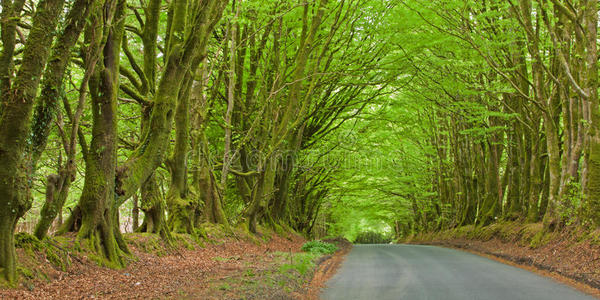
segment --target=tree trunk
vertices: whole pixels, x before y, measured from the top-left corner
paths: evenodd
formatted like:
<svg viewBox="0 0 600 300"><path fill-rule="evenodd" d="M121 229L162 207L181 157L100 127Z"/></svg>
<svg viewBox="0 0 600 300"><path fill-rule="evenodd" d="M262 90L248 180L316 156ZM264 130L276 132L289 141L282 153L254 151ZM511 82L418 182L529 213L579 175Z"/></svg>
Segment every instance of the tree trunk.
<svg viewBox="0 0 600 300"><path fill-rule="evenodd" d="M171 134L172 125L179 93L186 74L192 70L192 64L201 60L201 50L205 45L214 26L221 17L226 1L207 1L193 7L198 11L186 12L183 4L183 11L179 9L180 17L175 17L177 25L169 30L183 30L176 35L180 38L185 35L186 39L179 44L175 38L167 38L168 43L166 59L166 64L152 104L152 109L147 132L141 139L140 145L123 165L117 179L117 190L118 197L117 204L120 205L134 194L164 160L164 155L167 151ZM178 27L185 22L187 14L195 17L185 31ZM179 6L187 1L172 2L174 6Z"/></svg>
<svg viewBox="0 0 600 300"><path fill-rule="evenodd" d="M200 71L200 76L201 80L195 82L192 88L192 102L194 107L193 130L191 135L192 141L192 159L194 167L192 174L192 186L196 194L198 203L204 203L202 214L207 222L224 225L225 227L229 227L229 223L223 210L219 188L213 170L213 160L210 152L207 138L205 132L209 104L204 93L204 88L207 81L206 62L204 62ZM200 221L201 216L196 216L196 224Z"/></svg>
<svg viewBox="0 0 600 300"><path fill-rule="evenodd" d="M41 75L49 55L51 43L54 36L48 33L54 32L64 3L62 0L46 0L38 3L29 34L23 51L22 64L11 87L11 73L0 74L2 78L2 88L7 98L2 99L0 123L0 206L3 207L1 216L0 268L3 279L7 280L9 284L14 284L16 280L15 255L13 235L17 220L30 208L31 204L28 184L25 179L30 170L26 169L28 164L25 153L27 140L31 132L30 128L31 114ZM1 66L3 71L10 72L13 58L12 53L6 58L3 51L2 63L10 64ZM2 29L12 24L16 26L16 23L2 24ZM20 8L14 15L20 15ZM11 45L2 45L7 48Z"/></svg>
<svg viewBox="0 0 600 300"><path fill-rule="evenodd" d="M71 60L72 50L79 38L94 4L96 0L76 0L73 4L65 20L66 25L57 39L53 46L51 55L44 73L40 95L37 100L34 115L32 127L32 133L30 149L32 170L36 170L36 165L42 153L45 149L50 131L52 122L55 116L62 90L64 74Z"/></svg>
<svg viewBox="0 0 600 300"><path fill-rule="evenodd" d="M530 174L531 186L528 200L529 198L527 221L531 223L539 221L540 213L540 194L542 193L546 164L546 159L542 155L545 151L545 140L538 137L534 143L531 153ZM535 134L534 132L531 136Z"/></svg>
<svg viewBox="0 0 600 300"><path fill-rule="evenodd" d="M166 209L166 204L158 185L154 174L142 185L141 192L141 199L142 197L141 209L144 213L144 220L139 230L145 232L158 234L167 242L171 242L172 239L171 234L167 225L165 213Z"/></svg>
<svg viewBox="0 0 600 300"><path fill-rule="evenodd" d="M124 30L123 16L125 9L125 1L117 0L118 2L107 1L102 9L96 11L95 20L99 22L92 24L86 34L93 36L101 33L96 29L104 27L105 44L103 48L103 57L96 67L94 75L90 81L89 88L92 101L92 138L89 151L85 158L85 176L84 185L79 204L81 212L81 225L77 237L79 241L86 243L90 250L95 252L105 259L109 266L123 266L121 250L127 251L127 249L120 249L116 233L119 229L115 201L115 184L117 140L117 104L120 45ZM113 23L111 18L102 23L102 11L114 12L114 19L118 23Z"/></svg>
<svg viewBox="0 0 600 300"><path fill-rule="evenodd" d="M587 171L584 183L585 202L586 209L592 222L596 227L600 226L600 103L598 97L598 55L597 50L598 0L590 0L585 2L583 23L587 39L585 44L586 46L586 60L585 83L589 106L588 111L590 123L589 126L589 140L587 152L589 153L587 161Z"/></svg>
<svg viewBox="0 0 600 300"><path fill-rule="evenodd" d="M139 199L136 193L133 197L133 207L131 212L132 218L132 231L135 232L139 227Z"/></svg>
<svg viewBox="0 0 600 300"><path fill-rule="evenodd" d="M544 124L546 136L548 159L548 195L547 206L543 221L546 228L552 229L556 226L560 226L560 222L558 213L560 204L558 199L560 186L560 175L561 171L560 160L560 155L559 140L556 125L548 113L544 113Z"/></svg>
<svg viewBox="0 0 600 300"><path fill-rule="evenodd" d="M191 74L188 74L179 94L175 115L175 130L176 134L174 151L167 163L171 176L171 180L169 190L167 194L167 203L169 214L168 224L171 231L182 233L195 234L194 229L195 222L194 221L197 204L196 199L189 197L187 182L187 165L189 142L189 92L191 88L192 80Z"/></svg>
<svg viewBox="0 0 600 300"><path fill-rule="evenodd" d="M46 237L49 229L57 216L61 214L65 202L68 196L70 187L75 175L74 165L71 172L67 169L62 169L59 175L51 175L47 177L46 194L46 200L40 212L40 218L34 230L34 235L41 240Z"/></svg>
<svg viewBox="0 0 600 300"><path fill-rule="evenodd" d="M10 209L0 209L0 263L3 279L7 281L11 285L15 283L17 279L16 268L16 254L14 246L14 233L17 221L17 219Z"/></svg>

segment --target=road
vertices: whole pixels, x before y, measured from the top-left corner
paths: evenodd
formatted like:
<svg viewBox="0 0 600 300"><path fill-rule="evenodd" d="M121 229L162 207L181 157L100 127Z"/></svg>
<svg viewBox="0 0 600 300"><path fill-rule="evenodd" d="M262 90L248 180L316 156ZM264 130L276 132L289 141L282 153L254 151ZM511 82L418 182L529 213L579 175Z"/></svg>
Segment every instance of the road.
<svg viewBox="0 0 600 300"><path fill-rule="evenodd" d="M557 300L596 299L570 287L528 271L469 253L440 247L415 245L356 245L348 255L336 275L329 280L321 296L325 300L341 299L345 300L356 299L381 300L390 299L408 299L412 300L429 299L461 300L476 299L492 300L497 299Z"/></svg>

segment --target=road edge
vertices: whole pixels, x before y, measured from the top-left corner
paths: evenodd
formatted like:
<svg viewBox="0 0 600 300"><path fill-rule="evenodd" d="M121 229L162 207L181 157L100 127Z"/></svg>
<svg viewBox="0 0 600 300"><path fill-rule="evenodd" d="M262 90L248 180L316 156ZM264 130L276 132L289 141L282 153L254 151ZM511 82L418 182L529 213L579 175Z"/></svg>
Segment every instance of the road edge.
<svg viewBox="0 0 600 300"><path fill-rule="evenodd" d="M446 240L448 241L439 241L412 243L406 243L409 244L428 245L439 246L466 252L483 257L508 265L523 269L566 285L586 294L600 299L600 286L597 288L594 282L589 283L584 280L571 275L562 273L554 267L538 263L526 258L512 256L507 254L493 252L482 249L471 248L468 244L456 243Z"/></svg>
<svg viewBox="0 0 600 300"><path fill-rule="evenodd" d="M335 275L348 254L352 250L353 246L351 243L344 239L345 240L333 240L327 242L334 242L340 248L334 254L325 256L318 261L312 278L306 288L306 292L298 299L311 300L319 300L322 289L326 287L326 283Z"/></svg>

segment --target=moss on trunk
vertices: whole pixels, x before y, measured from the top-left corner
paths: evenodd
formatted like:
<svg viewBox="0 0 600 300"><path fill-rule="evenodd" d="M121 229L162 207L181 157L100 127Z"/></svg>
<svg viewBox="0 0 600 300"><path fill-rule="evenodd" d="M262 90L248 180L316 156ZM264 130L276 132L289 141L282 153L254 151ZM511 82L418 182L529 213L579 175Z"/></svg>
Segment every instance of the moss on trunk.
<svg viewBox="0 0 600 300"><path fill-rule="evenodd" d="M79 204L81 212L81 226L77 235L78 241L86 246L92 251L97 253L99 262L108 266L115 267L123 266L122 251L128 252L123 242L119 243L115 188L117 137L117 102L120 47L124 29L123 15L125 10L125 0L112 0L105 3L105 8L98 7L94 20L86 33L93 37L104 36L103 57L96 66L95 73L89 83L90 95L92 99L92 139L90 145L90 150L85 157L86 168L84 185ZM114 24L111 18L101 18L101 10L117 6L114 10ZM105 32L94 31L103 28ZM102 47L98 42L97 46Z"/></svg>
<svg viewBox="0 0 600 300"><path fill-rule="evenodd" d="M192 70L193 61L198 61L198 57L202 54L198 50L200 46L206 43L213 28L220 18L225 6L226 1L211 1L203 5L193 6L196 11L185 13L195 17L184 32L179 32L180 37L185 36L181 43L169 44L165 67L154 98L152 110L148 123L148 130L142 138L139 146L124 164L118 177L118 205L129 199L164 161L171 136L172 125L179 93L186 74ZM185 16L179 23L185 21Z"/></svg>
<svg viewBox="0 0 600 300"><path fill-rule="evenodd" d="M586 181L585 200L584 204L586 217L587 217L592 221L595 226L600 226L600 143L594 142L590 147L591 149L588 164L588 180Z"/></svg>
<svg viewBox="0 0 600 300"><path fill-rule="evenodd" d="M189 196L187 181L187 163L189 143L189 98L192 80L192 70L186 75L179 94L175 114L175 145L171 158L166 162L171 176L171 180L167 197L167 202L169 214L168 224L170 229L175 232L183 233L194 234L194 223L195 212L197 205L195 199Z"/></svg>
<svg viewBox="0 0 600 300"><path fill-rule="evenodd" d="M17 279L16 270L16 255L14 245L14 232L16 224L16 219L11 214L7 214L8 211L3 210L0 213L0 270L2 277L0 277L0 283L4 282L11 286L15 284Z"/></svg>
<svg viewBox="0 0 600 300"><path fill-rule="evenodd" d="M140 209L144 212L144 220L138 231L159 234L167 243L171 243L172 239L171 235L166 222L166 215L165 217L166 206L165 202L160 191L154 175L153 175L142 185L141 192L141 196L142 200Z"/></svg>
<svg viewBox="0 0 600 300"><path fill-rule="evenodd" d="M66 26L54 44L52 50L52 54L44 73L40 95L37 100L32 126L31 149L31 165L34 170L38 160L46 146L52 123L54 119L62 90L62 85L65 71L70 61L73 47L77 41L84 27L86 18L88 17L95 0L77 0L73 4L65 19Z"/></svg>
<svg viewBox="0 0 600 300"><path fill-rule="evenodd" d="M1 66L2 71L11 72L2 74L2 93L8 98L2 99L2 114L0 118L0 206L2 210L0 224L0 270L2 270L2 279L12 284L16 281L16 271L14 243L14 231L16 222L31 206L28 183L25 179L30 171L25 153L27 142L31 132L30 125L34 100L36 96L41 76L50 52L50 48L54 35L49 33L54 32L64 4L64 0L45 0L39 2L36 7L36 12L32 19L31 28L24 47L21 65L11 85L13 59L11 49L4 49L11 53L3 52L2 63L9 64ZM12 45L3 45L10 48ZM15 16L20 15L15 11Z"/></svg>
<svg viewBox="0 0 600 300"><path fill-rule="evenodd" d="M561 226L559 213L560 209L560 202L558 196L560 188L560 177L561 173L559 139L554 120L550 118L549 113L544 113L544 128L545 126L548 157L548 191L547 208L546 208L543 220L544 226L548 229L553 229L557 226Z"/></svg>
<svg viewBox="0 0 600 300"><path fill-rule="evenodd" d="M61 175L51 175L47 178L46 193L46 200L40 212L40 218L34 230L34 234L38 239L42 240L46 235L57 215L61 214L65 202L68 195L70 186L74 175L66 170L62 170ZM51 180L51 176L56 176L55 179Z"/></svg>
<svg viewBox="0 0 600 300"><path fill-rule="evenodd" d="M193 202L189 199L183 198L177 189L172 188L167 196L168 211L169 213L168 226L172 232L194 234L194 224L195 210L196 208Z"/></svg>
<svg viewBox="0 0 600 300"><path fill-rule="evenodd" d="M196 196L199 207L203 211L197 212L196 221L197 225L203 219L208 222L224 225L228 229L229 223L222 208L222 204L215 175L213 172L213 161L205 131L209 105L204 94L205 81L207 74L206 65L204 62L199 72L201 80L196 82L192 87L191 100L191 104L195 113L192 118L193 122L193 129L190 135L192 139L192 181L191 188Z"/></svg>

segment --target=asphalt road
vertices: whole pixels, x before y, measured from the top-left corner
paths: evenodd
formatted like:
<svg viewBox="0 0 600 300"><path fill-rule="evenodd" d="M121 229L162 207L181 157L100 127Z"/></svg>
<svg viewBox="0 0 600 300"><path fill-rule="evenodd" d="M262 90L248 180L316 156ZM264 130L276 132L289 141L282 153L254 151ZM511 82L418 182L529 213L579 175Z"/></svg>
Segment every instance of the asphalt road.
<svg viewBox="0 0 600 300"><path fill-rule="evenodd" d="M495 299L560 300L595 299L570 287L531 272L466 252L434 246L406 245L357 245L347 256L337 274L329 280L321 296L325 300L341 299L345 300L356 299L381 300L390 299L408 299L415 300L426 299L463 300L474 299L491 300Z"/></svg>

